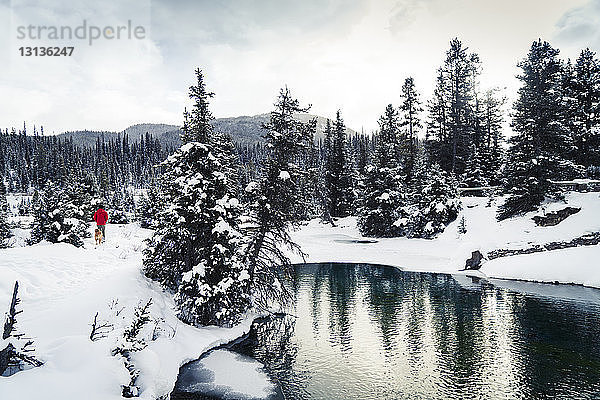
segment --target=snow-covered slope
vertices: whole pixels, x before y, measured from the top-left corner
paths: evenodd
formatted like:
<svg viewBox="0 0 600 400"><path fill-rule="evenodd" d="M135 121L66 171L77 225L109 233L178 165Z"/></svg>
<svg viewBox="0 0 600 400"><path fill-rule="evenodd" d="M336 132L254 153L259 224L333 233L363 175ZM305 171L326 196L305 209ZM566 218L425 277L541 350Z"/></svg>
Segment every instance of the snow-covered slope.
<svg viewBox="0 0 600 400"><path fill-rule="evenodd" d="M20 372L10 377L0 377L0 399L100 399L121 399L121 384L129 383L129 375L122 360L109 354L118 336L120 325L129 323L133 308L140 302L153 298L152 317L165 320L161 324L168 332L136 355L134 359L140 369L141 397L148 399L169 393L173 388L180 365L199 356L209 348L240 336L249 329L251 316L241 325L231 329L211 327L196 329L178 322L169 296L140 273L142 241L151 232L133 224L123 226L107 225L107 244L96 247L89 238L84 248L79 249L67 244L41 244L33 246L0 250L0 307L7 309L15 280L19 281L22 313L18 315L18 329L35 340L36 356L46 362L42 367ZM89 339L91 323L96 312L108 321L112 312L115 329L107 338L93 342ZM114 314L107 304L118 298L118 309L123 308L119 321L114 321Z"/></svg>
<svg viewBox="0 0 600 400"><path fill-rule="evenodd" d="M596 193L571 193L566 196L567 205L583 208L580 212L571 216L556 226L538 227L531 219L537 212L499 222L495 220L499 199L488 207L488 198L462 198L463 209L456 220L447 227L443 233L433 240L399 238L377 239L377 243L356 243L362 240L371 240L361 236L356 227L356 219L352 217L339 220L336 227L322 224L317 220L313 220L292 235L307 255L306 262L360 262L393 265L410 270L460 273L473 250L479 250L483 253L502 248L520 249L555 241L568 241L587 233L600 231L600 195ZM480 272L490 277L522 279L550 282L574 283L600 287L600 268L596 268L600 257L600 246L583 247L495 259L484 263ZM544 206L546 212L565 207L566 203L551 203ZM458 224L463 216L465 220L467 233L458 235ZM296 257L294 261L301 262L301 258Z"/></svg>

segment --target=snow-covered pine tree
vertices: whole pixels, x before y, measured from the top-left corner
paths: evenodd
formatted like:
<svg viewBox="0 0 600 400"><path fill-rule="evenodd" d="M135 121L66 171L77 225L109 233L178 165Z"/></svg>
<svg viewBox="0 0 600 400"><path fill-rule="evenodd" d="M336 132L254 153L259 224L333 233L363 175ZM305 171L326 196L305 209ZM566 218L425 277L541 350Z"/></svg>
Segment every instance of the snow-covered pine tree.
<svg viewBox="0 0 600 400"><path fill-rule="evenodd" d="M157 183L150 185L146 192L142 195L136 208L136 219L140 222L140 226L143 228L155 229L156 225L156 216L158 216L164 204L162 199L160 190Z"/></svg>
<svg viewBox="0 0 600 400"><path fill-rule="evenodd" d="M577 163L588 167L592 165L600 165L600 61L596 58L596 53L587 48L582 50L573 67L569 62L564 69L565 76L564 85L566 104L568 108L569 126L572 130L574 149L572 159Z"/></svg>
<svg viewBox="0 0 600 400"><path fill-rule="evenodd" d="M78 213L84 221L92 221L92 217L97 208L98 203L102 202L100 195L100 190L94 176L87 172L83 172L70 177L66 184L70 187L69 192L73 204L77 209Z"/></svg>
<svg viewBox="0 0 600 400"><path fill-rule="evenodd" d="M507 166L505 191L509 194L509 198L499 208L498 219L504 219L522 213L535 210L542 202L547 195L554 191L551 179L572 178L575 170L574 165L567 160L572 150L572 142L565 120L565 109L563 105L562 76L561 62L557 58L559 51L541 39L533 43L526 58L517 65L523 70L519 78L523 84L518 91L518 98L515 103L512 125L516 133L511 139L510 155Z"/></svg>
<svg viewBox="0 0 600 400"><path fill-rule="evenodd" d="M470 144L473 139L474 125L474 110L475 84L480 71L480 62L477 53L469 53L467 48L457 37L450 41L450 47L447 51L444 63L438 70L437 81L433 99L429 104L429 110L430 120L428 124L428 133L434 135L430 138L430 156L434 162L438 162L443 169L460 175L464 170Z"/></svg>
<svg viewBox="0 0 600 400"><path fill-rule="evenodd" d="M264 125L269 153L264 165L260 179L250 183L246 189L251 199L249 219L245 229L251 239L247 247L246 255L253 295L257 306L267 308L276 303L282 304L288 301L291 295L286 284L291 275L292 269L286 250L300 251L299 247L291 240L289 232L298 226L303 212L302 196L298 187L302 172L294 161L306 149L307 141L314 136L316 126L314 122L303 123L293 116L298 113L306 113L308 108L301 107L299 101L293 97L289 89L286 87L281 89L268 123Z"/></svg>
<svg viewBox="0 0 600 400"><path fill-rule="evenodd" d="M238 226L240 211L239 201L232 195L236 188L231 186L228 165L233 165L229 154L223 150L220 135L214 135L210 122L213 118L208 106L213 93L206 91L202 70L196 69L197 83L190 87L190 97L194 102L191 112L185 111L182 137L183 145L162 164L164 172L160 179L164 204L157 218L156 231L148 242L148 246L144 253L144 273L176 293L175 298L179 318L187 323L195 325L229 325L237 322L249 305L249 274L244 263L244 237L239 233Z"/></svg>
<svg viewBox="0 0 600 400"><path fill-rule="evenodd" d="M403 160L404 168L404 172L408 181L412 178L415 161L417 142L418 142L417 135L418 131L422 128L420 114L423 110L421 103L419 94L416 89L413 77L406 78L402 87L400 111L400 120L399 124L402 130L401 139L405 155Z"/></svg>
<svg viewBox="0 0 600 400"><path fill-rule="evenodd" d="M44 232L45 230L41 222L44 218L46 214L45 207L40 190L35 190L32 196L32 202L31 200L33 221L32 228L29 240L29 244L38 243L44 239Z"/></svg>
<svg viewBox="0 0 600 400"><path fill-rule="evenodd" d="M109 198L106 204L106 209L109 213L110 222L116 224L126 224L130 222L134 207L134 203L133 198L129 192L124 188L115 190Z"/></svg>
<svg viewBox="0 0 600 400"><path fill-rule="evenodd" d="M68 184L56 184L49 180L39 194L34 194L34 220L31 234L30 243L34 244L44 240L54 243L69 243L77 247L83 246L83 239L90 236L88 220L90 216L86 216L81 207L78 186L67 179Z"/></svg>
<svg viewBox="0 0 600 400"><path fill-rule="evenodd" d="M2 176L0 176L0 248L4 248L8 247L8 240L12 235L8 223L8 213L9 209L6 196L6 188Z"/></svg>
<svg viewBox="0 0 600 400"><path fill-rule="evenodd" d="M359 210L358 227L361 233L366 236L383 237L403 236L405 225L401 212L405 202L405 196L400 164L398 158L398 139L399 131L398 112L390 103L386 108L385 113L379 118L379 130L373 164L369 165L365 169L362 183L363 187Z"/></svg>
<svg viewBox="0 0 600 400"><path fill-rule="evenodd" d="M309 141L304 162L304 168L306 171L303 187L304 186L306 210L305 217L309 219L323 216L323 208L324 186L323 170L319 152L319 147L314 138Z"/></svg>
<svg viewBox="0 0 600 400"><path fill-rule="evenodd" d="M331 125L331 121L327 118L324 133L324 141L323 145L324 149L323 160L324 173L323 184L323 192L322 199L323 211L322 220L326 222L332 222L332 217L331 213L332 209L332 202L331 189L333 185L333 176L330 171L332 170L333 164L333 143L334 139L333 134L333 130Z"/></svg>
<svg viewBox="0 0 600 400"><path fill-rule="evenodd" d="M504 119L502 108L506 100L504 97L499 97L498 89L489 89L484 94L482 102L482 111L481 122L483 130L482 142L478 150L479 155L481 159L481 167L483 175L491 186L500 184L501 168L504 162L504 150L502 146L503 139L502 126Z"/></svg>
<svg viewBox="0 0 600 400"><path fill-rule="evenodd" d="M449 223L455 220L461 208L461 204L458 196L457 183L452 175L442 170L438 164L434 163L426 168L419 166L419 173L416 178L418 183L411 193L411 203L407 225L407 236L411 237L428 238L432 238L444 230Z"/></svg>
<svg viewBox="0 0 600 400"><path fill-rule="evenodd" d="M482 171L482 160L479 154L480 154L475 145L471 145L470 151L471 155L467 161L464 173L462 177L461 187L466 188L478 188L487 186L488 182ZM475 191L465 192L465 194L479 195L483 195L483 190L479 191Z"/></svg>
<svg viewBox="0 0 600 400"><path fill-rule="evenodd" d="M341 110L336 111L336 119L333 127L326 128L326 140L328 140L329 148L327 168L327 192L329 196L330 214L333 217L345 217L352 213L356 195L354 191L352 162L349 158L345 124L341 116Z"/></svg>

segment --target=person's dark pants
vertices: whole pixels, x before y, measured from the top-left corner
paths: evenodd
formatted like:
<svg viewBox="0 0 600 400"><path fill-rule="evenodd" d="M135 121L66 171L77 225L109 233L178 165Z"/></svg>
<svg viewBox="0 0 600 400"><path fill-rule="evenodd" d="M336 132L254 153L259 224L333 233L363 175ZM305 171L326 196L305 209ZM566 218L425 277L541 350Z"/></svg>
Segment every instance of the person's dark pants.
<svg viewBox="0 0 600 400"><path fill-rule="evenodd" d="M106 237L105 230L105 225L97 225L97 227L102 233L102 241L104 241Z"/></svg>

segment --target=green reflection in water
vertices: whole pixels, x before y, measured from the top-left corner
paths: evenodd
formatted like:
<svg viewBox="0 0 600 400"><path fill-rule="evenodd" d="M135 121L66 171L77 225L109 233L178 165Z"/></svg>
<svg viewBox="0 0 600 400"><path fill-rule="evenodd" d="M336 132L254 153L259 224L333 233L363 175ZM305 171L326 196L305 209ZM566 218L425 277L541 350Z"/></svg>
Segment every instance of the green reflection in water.
<svg viewBox="0 0 600 400"><path fill-rule="evenodd" d="M546 296L554 289L544 286L544 296L535 295L537 284L527 286L529 293L496 286L489 283L464 284L470 278L438 274L404 272L394 268L368 265L319 264L299 266L296 272L295 317L274 317L255 323L248 339L236 346L235 350L258 359L281 385L287 399L465 399L498 398L507 399L600 398L600 292L584 288L569 289L581 292L578 301Z"/></svg>

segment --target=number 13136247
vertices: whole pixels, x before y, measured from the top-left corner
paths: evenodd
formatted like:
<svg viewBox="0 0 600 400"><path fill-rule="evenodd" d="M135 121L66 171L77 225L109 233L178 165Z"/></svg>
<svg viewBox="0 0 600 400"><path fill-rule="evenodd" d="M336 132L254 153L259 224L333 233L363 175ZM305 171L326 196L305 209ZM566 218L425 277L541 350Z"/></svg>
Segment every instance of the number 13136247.
<svg viewBox="0 0 600 400"><path fill-rule="evenodd" d="M36 56L53 56L57 57L64 56L72 56L74 51L74 47L21 47L17 50L19 50L20 55L25 57Z"/></svg>

